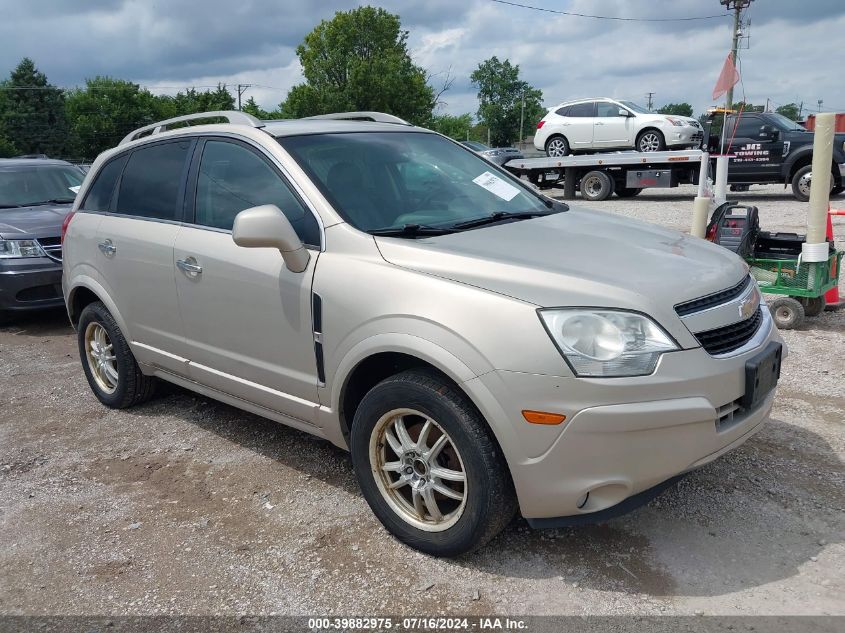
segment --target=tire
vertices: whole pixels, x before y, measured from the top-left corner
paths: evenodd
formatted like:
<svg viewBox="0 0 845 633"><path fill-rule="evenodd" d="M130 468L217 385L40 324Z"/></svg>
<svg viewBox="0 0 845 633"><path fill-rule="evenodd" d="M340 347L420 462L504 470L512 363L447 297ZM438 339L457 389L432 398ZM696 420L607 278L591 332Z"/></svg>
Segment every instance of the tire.
<svg viewBox="0 0 845 633"><path fill-rule="evenodd" d="M446 378L434 371L413 369L385 379L366 394L356 411L351 432L351 452L355 472L365 498L374 513L388 531L405 544L431 555L452 557L469 552L488 542L510 522L517 510L516 497L506 462L488 426L469 400ZM429 451L415 445L428 421L432 422L423 444ZM428 454L444 437L449 439L431 462ZM448 473L452 479L430 477L437 468ZM401 480L408 481L390 490L388 486ZM448 497L432 487L448 488ZM394 465L393 469L383 469L380 464ZM457 476L461 472L464 478L462 483ZM435 509L428 505L432 498Z"/></svg>
<svg viewBox="0 0 845 633"><path fill-rule="evenodd" d="M629 198L634 197L640 194L644 190L641 188L625 188L619 187L615 189L615 194L621 198Z"/></svg>
<svg viewBox="0 0 845 633"><path fill-rule="evenodd" d="M839 185L841 186L834 186L831 191L831 195L834 196L841 194L845 190L845 186Z"/></svg>
<svg viewBox="0 0 845 633"><path fill-rule="evenodd" d="M614 188L614 182L605 172L599 171L590 171L581 178L579 188L583 198L590 201L604 201L612 195Z"/></svg>
<svg viewBox="0 0 845 633"><path fill-rule="evenodd" d="M545 146L545 150L548 157L562 157L570 154L571 150L568 142L566 138L560 135L556 135L549 138Z"/></svg>
<svg viewBox="0 0 845 633"><path fill-rule="evenodd" d="M826 306L826 303L824 295L812 298L802 298L800 302L804 310L805 317L813 317L817 316L823 312Z"/></svg>
<svg viewBox="0 0 845 633"><path fill-rule="evenodd" d="M796 171L791 181L793 194L796 199L800 201L805 202L809 200L811 185L811 179L812 165L805 165ZM831 175L831 188L830 195L836 195L845 189L834 185L835 181L833 175Z"/></svg>
<svg viewBox="0 0 845 633"><path fill-rule="evenodd" d="M803 323L805 316L804 308L800 302L790 297L780 296L769 302L769 308L772 314L777 327L784 330L792 329L800 327Z"/></svg>
<svg viewBox="0 0 845 633"><path fill-rule="evenodd" d="M640 152L649 152L664 151L666 148L665 139L663 135L660 131L652 129L647 129L640 133L636 140L636 149Z"/></svg>
<svg viewBox="0 0 845 633"><path fill-rule="evenodd" d="M85 307L81 314L77 328L78 348L85 375L90 387L100 402L111 408L121 409L139 404L151 398L154 393L156 382L155 378L143 375L123 335L111 314L101 302L94 302ZM102 366L94 362L98 358L104 362Z"/></svg>

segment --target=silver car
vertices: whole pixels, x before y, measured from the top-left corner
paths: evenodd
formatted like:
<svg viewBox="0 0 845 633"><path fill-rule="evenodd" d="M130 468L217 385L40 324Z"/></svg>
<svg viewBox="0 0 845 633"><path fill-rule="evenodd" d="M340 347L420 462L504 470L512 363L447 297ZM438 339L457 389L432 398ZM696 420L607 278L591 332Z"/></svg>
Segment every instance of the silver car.
<svg viewBox="0 0 845 633"><path fill-rule="evenodd" d="M149 399L159 378L347 447L364 496L383 526L404 542L430 554L450 556L466 552L492 539L519 511L535 528L602 521L644 503L680 477L740 445L761 427L771 409L784 348L746 265L734 254L711 243L629 219L567 206L547 198L458 143L383 114L367 113L268 123L239 113L205 113L229 122L167 130L176 119L143 128L97 159L83 184L64 236L64 292L86 377L96 397L108 407L125 408Z"/></svg>

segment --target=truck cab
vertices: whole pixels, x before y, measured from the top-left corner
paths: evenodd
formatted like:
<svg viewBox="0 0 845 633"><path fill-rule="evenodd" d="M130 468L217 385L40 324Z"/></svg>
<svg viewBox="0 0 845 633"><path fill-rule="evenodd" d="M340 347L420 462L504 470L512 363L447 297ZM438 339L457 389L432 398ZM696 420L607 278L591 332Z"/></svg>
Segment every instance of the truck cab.
<svg viewBox="0 0 845 633"><path fill-rule="evenodd" d="M718 154L720 150L722 125L725 125L725 152L731 156L728 174L728 183L734 186L744 187L753 184L767 184L778 183L791 184L795 198L802 201L809 200L813 141L815 135L797 123L778 113L766 112L752 112L728 113L726 117L723 111L710 113L705 123L705 136L708 140L707 149L713 154ZM836 134L833 150L831 193L836 194L842 192L845 178L845 134Z"/></svg>

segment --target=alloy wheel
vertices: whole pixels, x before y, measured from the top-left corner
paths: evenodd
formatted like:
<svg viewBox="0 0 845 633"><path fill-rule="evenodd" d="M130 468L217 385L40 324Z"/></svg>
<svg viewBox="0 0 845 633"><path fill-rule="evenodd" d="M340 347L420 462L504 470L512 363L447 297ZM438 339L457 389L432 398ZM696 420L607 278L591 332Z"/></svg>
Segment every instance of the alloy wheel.
<svg viewBox="0 0 845 633"><path fill-rule="evenodd" d="M98 387L108 394L114 393L118 383L119 376L116 357L111 340L106 329L99 322L90 322L85 331L85 350L90 371Z"/></svg>
<svg viewBox="0 0 845 633"><path fill-rule="evenodd" d="M548 144L548 155L552 157L561 157L566 156L568 150L565 140L558 138L556 138L551 140Z"/></svg>
<svg viewBox="0 0 845 633"><path fill-rule="evenodd" d="M660 146L660 140L657 133L649 132L641 136L639 143L639 150L642 152L654 152L658 150Z"/></svg>
<svg viewBox="0 0 845 633"><path fill-rule="evenodd" d="M466 474L461 456L449 434L435 420L414 409L394 409L382 416L376 424L370 437L369 462L379 491L396 514L409 524L419 529L434 532L446 530L459 520L466 506L468 491Z"/></svg>

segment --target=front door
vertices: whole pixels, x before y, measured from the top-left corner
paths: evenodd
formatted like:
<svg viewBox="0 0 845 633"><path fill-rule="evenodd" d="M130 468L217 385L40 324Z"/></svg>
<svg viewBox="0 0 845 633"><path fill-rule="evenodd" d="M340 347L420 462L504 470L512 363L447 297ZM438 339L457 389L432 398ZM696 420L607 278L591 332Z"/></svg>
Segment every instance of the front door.
<svg viewBox="0 0 845 633"><path fill-rule="evenodd" d="M735 132L730 122L726 134L726 144L733 132L730 152L734 157L730 159L728 180L732 183L744 183L777 182L781 180L780 170L783 159L784 144L779 132L767 125L763 118L752 114L742 114Z"/></svg>
<svg viewBox="0 0 845 633"><path fill-rule="evenodd" d="M126 336L139 362L158 366L183 376L186 370L184 333L177 299L173 259L173 246L182 221L183 201L188 161L194 140L183 139L146 145L131 152L120 176L114 201L98 227L96 260L102 281L126 325ZM105 177L110 167L120 168L122 157L103 170L101 177Z"/></svg>
<svg viewBox="0 0 845 633"><path fill-rule="evenodd" d="M232 139L211 139L202 141L191 179L195 186L193 222L182 227L175 242L176 283L180 308L185 327L191 375L197 382L305 422L315 423L318 382L311 315L311 285L320 245L320 232L317 220L276 167L256 148ZM284 212L306 245L313 246L307 270L294 274L285 267L281 254L273 248L239 248L232 240L231 229L237 212L262 204L275 204Z"/></svg>
<svg viewBox="0 0 845 633"><path fill-rule="evenodd" d="M621 116L618 112L625 109L617 104L609 102L596 102L596 115L594 121L593 144L596 148L617 148L630 147L634 145L633 132L633 117Z"/></svg>

